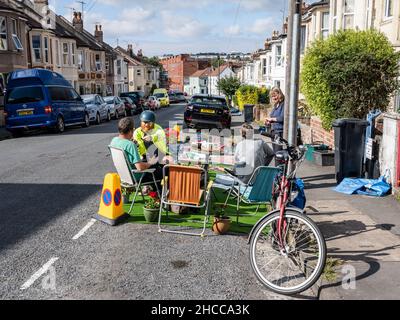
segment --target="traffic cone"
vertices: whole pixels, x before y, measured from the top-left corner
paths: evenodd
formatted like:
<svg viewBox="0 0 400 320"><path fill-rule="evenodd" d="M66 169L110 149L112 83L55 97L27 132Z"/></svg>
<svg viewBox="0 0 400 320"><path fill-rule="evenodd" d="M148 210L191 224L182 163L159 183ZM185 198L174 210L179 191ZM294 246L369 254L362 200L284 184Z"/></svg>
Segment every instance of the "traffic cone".
<svg viewBox="0 0 400 320"><path fill-rule="evenodd" d="M109 225L114 226L122 222L130 216L124 212L123 205L121 187L121 181L119 175L114 173L110 173L105 176L104 182L103 189L100 202L100 208L98 214L94 214L94 218Z"/></svg>

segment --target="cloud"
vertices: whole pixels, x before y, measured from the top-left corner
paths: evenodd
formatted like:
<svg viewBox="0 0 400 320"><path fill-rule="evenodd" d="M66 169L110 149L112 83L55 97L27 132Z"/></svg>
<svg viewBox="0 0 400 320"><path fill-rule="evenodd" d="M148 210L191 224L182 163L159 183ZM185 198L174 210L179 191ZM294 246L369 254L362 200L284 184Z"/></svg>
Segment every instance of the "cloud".
<svg viewBox="0 0 400 320"><path fill-rule="evenodd" d="M236 24L237 25L232 25L224 29L224 31L225 35L230 36L236 36L240 34L241 30L240 26Z"/></svg>
<svg viewBox="0 0 400 320"><path fill-rule="evenodd" d="M211 26L208 25L188 16L182 16L177 19L176 15L171 11L163 11L161 14L163 25L162 31L163 29L164 34L172 38L186 38L204 37L209 34L211 30Z"/></svg>
<svg viewBox="0 0 400 320"><path fill-rule="evenodd" d="M268 17L270 18L258 19L254 21L253 25L248 28L248 31L255 34L263 35L267 35L273 31L277 24L274 18Z"/></svg>

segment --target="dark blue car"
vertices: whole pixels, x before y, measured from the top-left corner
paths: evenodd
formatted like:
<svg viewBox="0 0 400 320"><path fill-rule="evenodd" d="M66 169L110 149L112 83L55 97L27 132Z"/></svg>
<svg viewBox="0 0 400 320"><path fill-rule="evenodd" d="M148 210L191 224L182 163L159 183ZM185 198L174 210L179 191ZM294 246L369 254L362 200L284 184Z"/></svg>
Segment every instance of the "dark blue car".
<svg viewBox="0 0 400 320"><path fill-rule="evenodd" d="M26 130L45 128L52 129L60 133L64 132L65 127L75 125L89 126L89 115L86 107L81 98L71 85L62 75L48 70L40 69L17 70L10 74L5 97L6 129L16 136L20 135Z"/></svg>

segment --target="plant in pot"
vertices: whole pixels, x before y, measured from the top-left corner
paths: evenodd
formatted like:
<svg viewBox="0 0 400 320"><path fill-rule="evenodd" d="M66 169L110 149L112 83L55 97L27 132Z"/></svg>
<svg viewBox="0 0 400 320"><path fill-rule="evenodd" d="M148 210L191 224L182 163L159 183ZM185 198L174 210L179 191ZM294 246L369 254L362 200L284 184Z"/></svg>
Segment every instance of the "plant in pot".
<svg viewBox="0 0 400 320"><path fill-rule="evenodd" d="M124 187L122 188L123 204L128 204L130 201L130 197L134 190L132 189L134 188Z"/></svg>
<svg viewBox="0 0 400 320"><path fill-rule="evenodd" d="M221 208L221 210L217 212L214 216L214 220L213 224L212 229L213 232L218 235L222 235L226 234L229 230L231 225L231 218L227 216L224 215L223 208Z"/></svg>
<svg viewBox="0 0 400 320"><path fill-rule="evenodd" d="M160 200L158 196L157 192L150 192L149 195L150 198L146 201L143 207L143 211L146 221L150 223L151 222L155 222L159 219L158 218L160 207Z"/></svg>

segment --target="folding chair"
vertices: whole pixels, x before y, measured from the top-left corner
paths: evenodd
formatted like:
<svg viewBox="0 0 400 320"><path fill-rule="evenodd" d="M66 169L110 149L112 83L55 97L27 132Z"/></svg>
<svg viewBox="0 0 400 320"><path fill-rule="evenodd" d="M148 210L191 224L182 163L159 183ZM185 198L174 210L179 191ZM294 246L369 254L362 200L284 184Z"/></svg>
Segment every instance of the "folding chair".
<svg viewBox="0 0 400 320"><path fill-rule="evenodd" d="M265 204L266 205L271 203L272 197L272 192L275 179L282 170L279 168L262 166L264 167L258 167L254 172L248 183L245 183L236 177L228 173L224 176L230 178L231 183L219 184L215 184L214 187L226 190L229 188L229 192L224 205L225 208L232 194L236 197L237 201L236 205L237 219L237 223L239 223L239 216L253 216L257 214L261 205ZM252 215L240 215L240 203L243 203L247 204L258 205L256 212Z"/></svg>
<svg viewBox="0 0 400 320"><path fill-rule="evenodd" d="M174 165L166 165L163 169L163 188L158 222L159 232L173 233L177 234L192 235L204 237L206 227L209 217L209 206L212 183L212 180L207 186L207 173L205 169L197 167L193 167ZM200 209L205 208L204 220L192 220L189 222L198 222L203 223L203 228L201 233L188 232L163 229L161 226L161 219L165 206L166 216L168 220L168 207L170 205ZM202 179L207 189L201 189L201 185ZM169 169L169 176L167 180L166 173ZM176 219L182 221L188 221L190 220Z"/></svg>
<svg viewBox="0 0 400 320"><path fill-rule="evenodd" d="M145 202L145 199L141 189L144 186L155 185L157 190L158 195L160 198L160 193L158 187L157 182L161 182L156 180L154 175L155 169L151 169L143 171L133 170L127 158L124 150L115 147L109 146L113 162L118 174L121 179L121 186L124 188L135 188L135 194L128 214L131 214L137 197L139 192ZM146 174L151 174L153 178L153 181L147 182L141 182ZM136 178L135 174L141 174L140 180Z"/></svg>

